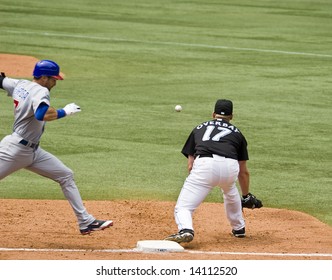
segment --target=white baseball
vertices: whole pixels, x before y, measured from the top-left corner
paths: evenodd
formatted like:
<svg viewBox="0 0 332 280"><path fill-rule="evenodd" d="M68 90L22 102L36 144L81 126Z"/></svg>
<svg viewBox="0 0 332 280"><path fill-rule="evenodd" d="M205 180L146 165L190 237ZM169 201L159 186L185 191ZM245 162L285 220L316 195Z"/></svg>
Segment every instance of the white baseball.
<svg viewBox="0 0 332 280"><path fill-rule="evenodd" d="M175 111L179 112L182 111L182 106L180 105L176 105L175 107Z"/></svg>

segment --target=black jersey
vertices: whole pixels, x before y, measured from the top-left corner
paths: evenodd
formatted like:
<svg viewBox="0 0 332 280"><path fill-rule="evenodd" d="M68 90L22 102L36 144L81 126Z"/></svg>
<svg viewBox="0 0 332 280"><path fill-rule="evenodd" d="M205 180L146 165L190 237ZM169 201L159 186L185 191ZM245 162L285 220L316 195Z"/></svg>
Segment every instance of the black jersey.
<svg viewBox="0 0 332 280"><path fill-rule="evenodd" d="M238 160L248 160L247 141L240 131L240 130L230 123L223 119L216 119L204 122L193 129L186 142L181 152L187 157L190 155L194 156L210 154L214 154Z"/></svg>

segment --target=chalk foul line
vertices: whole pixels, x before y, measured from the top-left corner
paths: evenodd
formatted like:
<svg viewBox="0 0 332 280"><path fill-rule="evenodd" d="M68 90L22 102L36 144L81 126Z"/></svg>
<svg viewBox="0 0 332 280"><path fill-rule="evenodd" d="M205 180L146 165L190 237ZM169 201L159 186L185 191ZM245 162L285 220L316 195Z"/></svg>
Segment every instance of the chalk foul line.
<svg viewBox="0 0 332 280"><path fill-rule="evenodd" d="M159 254L168 253L170 252L145 252L140 250L134 249L63 249L39 248L41 249L35 248L0 248L0 252L67 252L71 253L78 252L82 252L87 253L87 252L110 253L150 253L148 254L154 253ZM233 252L201 251L189 250L185 250L179 253L197 254L218 255L238 255L257 256L280 257L323 257L332 258L332 253L279 253L257 252Z"/></svg>

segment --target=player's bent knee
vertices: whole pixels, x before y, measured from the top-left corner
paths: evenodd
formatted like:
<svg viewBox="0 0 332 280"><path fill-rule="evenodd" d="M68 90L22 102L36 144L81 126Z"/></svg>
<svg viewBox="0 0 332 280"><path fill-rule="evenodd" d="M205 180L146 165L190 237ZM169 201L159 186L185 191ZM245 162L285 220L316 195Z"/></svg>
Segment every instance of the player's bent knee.
<svg viewBox="0 0 332 280"><path fill-rule="evenodd" d="M59 177L54 180L59 183L61 185L65 185L69 183L70 182L74 181L74 174L72 170L67 168L66 173L64 173Z"/></svg>

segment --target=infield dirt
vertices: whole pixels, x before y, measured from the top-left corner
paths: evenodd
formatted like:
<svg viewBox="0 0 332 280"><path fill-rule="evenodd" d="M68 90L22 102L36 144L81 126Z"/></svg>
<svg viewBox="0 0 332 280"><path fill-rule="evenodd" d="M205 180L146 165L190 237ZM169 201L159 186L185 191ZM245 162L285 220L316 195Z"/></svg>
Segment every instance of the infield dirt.
<svg viewBox="0 0 332 280"><path fill-rule="evenodd" d="M173 216L174 202L142 201L89 201L85 202L88 211L99 219L110 219L114 220L114 226L108 229L85 236L80 235L75 217L67 201L63 200L25 200L3 199L0 202L0 219L2 223L2 237L0 241L0 248L37 249L47 249L43 251L0 251L0 259L5 260L29 259L44 260L88 260L113 259L120 260L137 259L141 260L152 259L156 260L179 259L279 259L331 259L332 247L332 228L307 214L283 209L264 208L252 210L248 209L244 210L246 221L247 237L242 239L233 237L221 203L203 203L194 214L195 238L191 243L180 244L188 251L203 251L208 254L160 253L116 252L122 249L135 249L139 240L162 240L168 235L177 231ZM264 255L265 253L286 254L329 254L329 257L283 255L277 256ZM207 252L230 252L259 253L256 255L247 255L209 254ZM68 251L60 251L56 249L68 249ZM101 252L95 250L106 250Z"/></svg>

